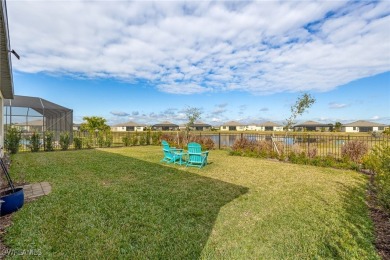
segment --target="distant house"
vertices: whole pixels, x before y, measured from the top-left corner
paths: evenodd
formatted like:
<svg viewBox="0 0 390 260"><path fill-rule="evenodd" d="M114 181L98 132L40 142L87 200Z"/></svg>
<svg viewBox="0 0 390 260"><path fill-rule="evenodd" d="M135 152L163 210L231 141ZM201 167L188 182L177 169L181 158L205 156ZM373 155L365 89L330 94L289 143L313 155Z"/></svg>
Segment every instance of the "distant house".
<svg viewBox="0 0 390 260"><path fill-rule="evenodd" d="M223 131L245 131L246 129L246 125L240 123L235 121L230 121L226 123L222 125L221 124L220 130Z"/></svg>
<svg viewBox="0 0 390 260"><path fill-rule="evenodd" d="M20 123L15 123L14 126L23 132L35 132L33 131L41 132L45 131L44 126L43 120L34 120L32 121Z"/></svg>
<svg viewBox="0 0 390 260"><path fill-rule="evenodd" d="M165 121L164 122L153 125L152 124L152 129L158 131L172 131L179 130L179 125L171 123L172 122Z"/></svg>
<svg viewBox="0 0 390 260"><path fill-rule="evenodd" d="M352 133L363 132L368 132L381 131L385 130L386 125L372 122L360 120L348 124L344 124L341 129L342 132L348 132Z"/></svg>
<svg viewBox="0 0 390 260"><path fill-rule="evenodd" d="M145 130L146 126L135 122L129 121L131 122L122 123L111 126L111 131L120 132L125 132L134 131L141 132Z"/></svg>
<svg viewBox="0 0 390 260"><path fill-rule="evenodd" d="M80 131L81 125L82 124L77 124L73 123L73 131Z"/></svg>
<svg viewBox="0 0 390 260"><path fill-rule="evenodd" d="M279 124L269 121L261 123L258 126L260 130L258 131L283 131L283 126Z"/></svg>
<svg viewBox="0 0 390 260"><path fill-rule="evenodd" d="M210 131L212 127L211 125L200 121L196 121L193 125L190 126L190 130L197 131ZM180 130L186 130L187 125L185 124L181 125L179 127Z"/></svg>
<svg viewBox="0 0 390 260"><path fill-rule="evenodd" d="M294 131L332 131L333 129L333 125L331 124L323 124L318 122L312 121L306 121L306 122L299 124L298 124L293 127L294 129Z"/></svg>
<svg viewBox="0 0 390 260"><path fill-rule="evenodd" d="M262 127L255 123L251 123L246 126L246 130L251 131L263 131L262 128Z"/></svg>
<svg viewBox="0 0 390 260"><path fill-rule="evenodd" d="M207 131L211 130L212 126L209 124L199 121L195 122L191 127L193 130L200 131Z"/></svg>

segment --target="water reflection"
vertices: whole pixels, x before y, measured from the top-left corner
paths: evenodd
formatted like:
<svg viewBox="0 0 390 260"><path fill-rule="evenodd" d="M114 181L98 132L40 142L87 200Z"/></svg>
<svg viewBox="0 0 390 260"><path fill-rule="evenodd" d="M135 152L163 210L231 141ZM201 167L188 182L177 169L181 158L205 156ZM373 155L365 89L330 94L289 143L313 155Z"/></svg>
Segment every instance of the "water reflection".
<svg viewBox="0 0 390 260"><path fill-rule="evenodd" d="M215 145L215 148L232 147L234 143L236 140L241 138L242 137L247 139L251 141L264 141L262 140L270 141L272 136L270 135L266 135L240 134L213 134L211 135L202 135L205 136L210 137L213 141ZM294 143L294 138L292 137L275 136L273 139L276 142L281 142L287 145L293 145Z"/></svg>

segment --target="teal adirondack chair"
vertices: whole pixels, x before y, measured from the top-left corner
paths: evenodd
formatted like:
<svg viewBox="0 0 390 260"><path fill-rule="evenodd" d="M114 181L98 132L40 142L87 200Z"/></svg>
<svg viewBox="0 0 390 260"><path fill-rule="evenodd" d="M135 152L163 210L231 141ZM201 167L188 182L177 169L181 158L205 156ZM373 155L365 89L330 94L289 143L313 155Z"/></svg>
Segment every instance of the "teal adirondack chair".
<svg viewBox="0 0 390 260"><path fill-rule="evenodd" d="M188 143L188 156L186 166L193 166L201 168L206 165L207 165L207 160L209 152L210 151L201 151L201 146L199 143L191 142L193 143Z"/></svg>
<svg viewBox="0 0 390 260"><path fill-rule="evenodd" d="M164 154L164 158L160 161L162 162L171 163L181 162L182 160L183 153L183 149L178 149L174 147L170 147L170 145L164 140L163 139L162 144L163 148L162 149Z"/></svg>

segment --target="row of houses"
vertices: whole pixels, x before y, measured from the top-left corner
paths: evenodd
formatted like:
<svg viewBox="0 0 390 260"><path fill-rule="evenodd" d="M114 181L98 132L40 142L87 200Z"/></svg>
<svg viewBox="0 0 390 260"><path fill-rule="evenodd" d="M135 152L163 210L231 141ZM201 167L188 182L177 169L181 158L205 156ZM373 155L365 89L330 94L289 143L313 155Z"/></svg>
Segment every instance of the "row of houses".
<svg viewBox="0 0 390 260"><path fill-rule="evenodd" d="M221 131L284 131L284 126L280 124L269 121L257 124L245 124L234 121L229 121L219 126L215 126L202 122L195 122L190 128L191 130L200 131L220 130ZM158 131L172 131L185 130L187 125L178 125L167 121L149 126L131 121L124 123L118 124L111 126L111 130L115 132L140 132L145 131L150 128L151 130ZM343 125L337 130L343 132L357 133L362 132L379 132L385 130L387 126L386 125L377 123L360 120L358 121ZM325 124L312 121L306 121L306 122L298 124L293 127L293 131L301 131L332 132L336 127L332 124ZM25 123L16 123L15 126L17 126L22 130L27 132L34 131L42 131L43 127L43 123L42 120L35 120ZM80 130L80 124L73 124L73 130Z"/></svg>
<svg viewBox="0 0 390 260"><path fill-rule="evenodd" d="M284 131L284 126L280 124L269 121L257 124L256 123L246 124L234 121L230 121L218 126L213 126L209 124L201 122L195 122L190 128L197 131L208 131L213 129L223 131ZM387 127L386 125L367 121L360 120L352 123L342 125L338 131L353 133L383 131ZM306 122L298 124L293 127L293 131L306 131L329 132L333 131L336 127L332 124L325 124L313 121L306 121ZM112 131L122 132L127 131L144 131L149 128L148 126L134 122L128 122L111 126ZM150 126L151 129L157 131L174 131L186 129L186 125L178 125L167 121Z"/></svg>

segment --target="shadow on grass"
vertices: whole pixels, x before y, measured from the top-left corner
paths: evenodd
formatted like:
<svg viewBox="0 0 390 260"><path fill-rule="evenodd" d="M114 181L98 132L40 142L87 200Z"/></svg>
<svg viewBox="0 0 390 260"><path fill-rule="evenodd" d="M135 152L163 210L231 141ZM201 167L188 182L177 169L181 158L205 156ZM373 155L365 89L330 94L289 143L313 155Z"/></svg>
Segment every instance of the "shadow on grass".
<svg viewBox="0 0 390 260"><path fill-rule="evenodd" d="M201 176L175 168L165 166L160 163L152 163L121 155L95 150L95 151L31 154L30 162L35 176L39 176L54 183L53 193L19 211L14 224L10 229L5 241L13 248L22 249L33 245L40 247L42 256L72 258L86 256L93 258L103 257L132 259L136 258L157 259L194 259L199 257L211 233L221 207L247 192L248 188ZM24 154L16 158L22 165Z"/></svg>
<svg viewBox="0 0 390 260"><path fill-rule="evenodd" d="M354 187L349 187L339 182L339 191L343 200L343 214L338 215L339 220L338 225L341 226L332 230L338 230L338 233L331 232L326 236L323 244L323 248L319 251L323 253L323 256L335 259L343 259L347 258L354 259L379 259L376 253L374 245L373 227L372 222L369 216L369 211L366 202L366 198L367 182L359 179L359 183Z"/></svg>

